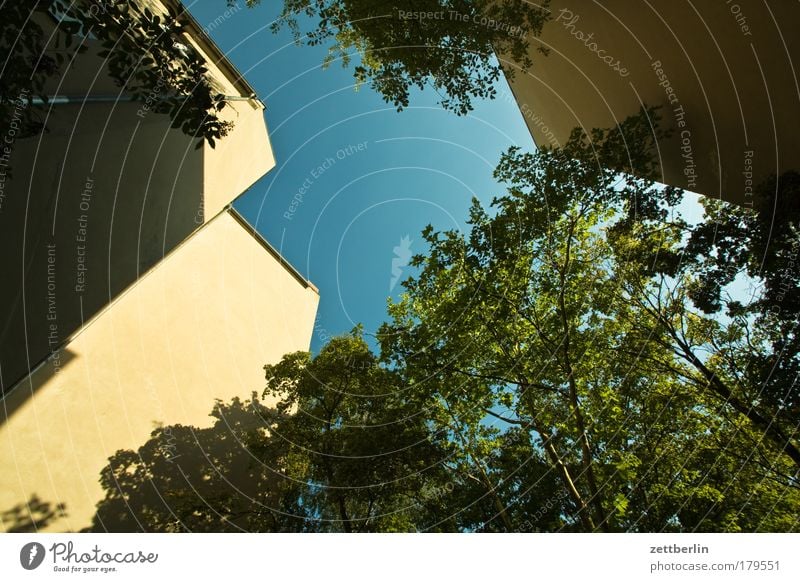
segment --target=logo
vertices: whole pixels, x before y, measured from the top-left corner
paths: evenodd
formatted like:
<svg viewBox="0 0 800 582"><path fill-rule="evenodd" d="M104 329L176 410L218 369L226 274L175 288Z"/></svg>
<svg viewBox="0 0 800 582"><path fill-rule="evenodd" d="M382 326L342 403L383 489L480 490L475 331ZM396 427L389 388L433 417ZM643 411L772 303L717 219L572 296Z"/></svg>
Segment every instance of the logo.
<svg viewBox="0 0 800 582"><path fill-rule="evenodd" d="M399 245L394 247L393 250L395 256L392 260L392 276L390 282L390 292L392 291L398 282L403 272L403 267L408 266L413 254L410 247L412 242L409 236L407 235L401 238Z"/></svg>
<svg viewBox="0 0 800 582"><path fill-rule="evenodd" d="M23 568L27 570L33 570L40 566L44 559L46 552L44 546L37 542L30 542L23 546L20 552L20 562Z"/></svg>

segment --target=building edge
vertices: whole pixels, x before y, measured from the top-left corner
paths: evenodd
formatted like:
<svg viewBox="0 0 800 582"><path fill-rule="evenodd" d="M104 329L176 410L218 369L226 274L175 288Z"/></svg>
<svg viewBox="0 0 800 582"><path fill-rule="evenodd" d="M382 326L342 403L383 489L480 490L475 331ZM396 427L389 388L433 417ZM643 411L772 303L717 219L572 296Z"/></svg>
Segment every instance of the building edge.
<svg viewBox="0 0 800 582"><path fill-rule="evenodd" d="M224 215L228 214L278 262L304 289L309 289L319 296L319 290L311 281L307 279L272 245L251 225L247 219L232 206L229 205L210 219L206 221L196 229L160 260L110 301L99 311L82 324L79 329L68 336L55 350L32 366L27 374L15 382L11 387L0 393L0 401L3 401L26 383L30 383L31 379L35 372L45 365L66 348L91 326L113 308L145 279L151 276L162 265L171 259L197 236ZM0 379L2 379L2 370L0 370Z"/></svg>

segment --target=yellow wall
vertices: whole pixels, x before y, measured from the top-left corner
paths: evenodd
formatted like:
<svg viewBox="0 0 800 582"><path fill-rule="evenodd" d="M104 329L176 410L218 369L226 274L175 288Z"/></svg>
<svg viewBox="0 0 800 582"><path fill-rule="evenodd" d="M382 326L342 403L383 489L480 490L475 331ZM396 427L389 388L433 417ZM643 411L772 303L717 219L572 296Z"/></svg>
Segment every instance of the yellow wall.
<svg viewBox="0 0 800 582"><path fill-rule="evenodd" d="M755 182L772 173L800 168L799 93L797 74L792 65L800 56L800 39L792 27L800 18L800 5L796 2L763 2L756 0L689 2L685 0L652 0L644 3L625 0L555 0L550 4L554 20L546 24L540 39L532 39L531 50L534 66L526 73L518 70L512 88L533 136L540 146L564 142L573 127L610 127L639 110L640 104L661 105L665 124L677 131L674 137L659 144L664 171L663 181L680 187L744 204L752 203L746 171L752 170ZM551 49L547 57L533 51L540 45ZM686 116L680 120L676 107L683 107ZM504 60L507 69L517 69L512 62ZM667 85L675 92L670 104Z"/></svg>
<svg viewBox="0 0 800 582"><path fill-rule="evenodd" d="M127 102L54 105L46 121L48 131L36 137L14 141L10 161L14 177L5 179L0 207L0 272L7 274L0 288L0 393L6 391L95 314L207 220L213 217L275 165L261 103L255 100L231 101L221 114L235 124L233 130L212 149L208 144L196 151L197 140L170 128L170 117L148 111L146 104ZM103 59L96 56L98 48L92 45L87 53L78 56L62 77L52 78L49 93L74 97L126 95L110 78ZM234 83L223 79L226 91L236 96ZM210 64L211 70L222 76L220 69ZM47 319L52 307L54 319Z"/></svg>
<svg viewBox="0 0 800 582"><path fill-rule="evenodd" d="M203 196L205 217L214 216L266 173L275 166L275 162L265 123L263 109L258 101L236 101L231 103L221 112L223 119L234 123L234 129L212 149L206 144L204 150L203 179Z"/></svg>
<svg viewBox="0 0 800 582"><path fill-rule="evenodd" d="M97 479L108 457L120 449L135 449L144 444L156 423L210 426L209 414L215 398L226 400L264 389L262 365L275 362L286 352L308 349L318 300L316 289L300 282L228 212L224 212L207 224L90 322L60 354L38 369L3 401L8 417L0 426L0 513L36 497L44 503L64 504L66 515L51 522L44 531L74 531L90 525L95 505L104 496Z"/></svg>

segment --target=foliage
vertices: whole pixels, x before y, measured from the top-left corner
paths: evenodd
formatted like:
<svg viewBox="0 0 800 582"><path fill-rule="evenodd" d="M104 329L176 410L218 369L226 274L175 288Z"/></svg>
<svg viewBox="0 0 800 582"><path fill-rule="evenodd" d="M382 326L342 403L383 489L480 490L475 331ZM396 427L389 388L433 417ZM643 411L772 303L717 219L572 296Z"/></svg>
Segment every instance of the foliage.
<svg viewBox="0 0 800 582"><path fill-rule="evenodd" d="M536 4L522 0L400 0L387 3L370 0L284 0L280 16L272 25L273 31L290 28L297 42L313 46L329 43L329 52L324 65L341 58L342 66L349 66L353 52L360 57L353 70L357 85L367 83L400 110L409 106L411 89L431 86L441 97L441 105L461 115L472 110L474 100L496 97L495 85L503 71L512 78L516 70L512 67L503 68L494 58L495 52L506 56L524 69L530 66L530 39L541 32L542 26L549 18L548 1ZM247 0L248 6L258 4L261 0Z"/></svg>
<svg viewBox="0 0 800 582"><path fill-rule="evenodd" d="M407 531L415 529L414 517L418 516L419 491L439 481L442 456L441 439L431 432L412 401L406 399L395 373L381 367L357 331L350 337L335 338L313 360L305 352L286 357L278 365L266 367L267 387L264 395L277 398L274 436L286 449L286 456L298 470L292 477L306 483L303 499L304 509L327 531Z"/></svg>
<svg viewBox="0 0 800 582"><path fill-rule="evenodd" d="M218 403L211 415L217 420L211 428L173 427L159 428L138 452L121 451L112 458L101 480L108 495L99 505L93 530L126 531L142 529L149 531L414 531L416 519L422 519L436 499L420 497L421 489L436 489L435 481L441 478L441 446L411 405L403 399L394 374L380 367L358 333L334 339L315 359L303 352L288 355L278 364L265 367L267 382L263 400L256 394L247 402Z"/></svg>
<svg viewBox="0 0 800 582"><path fill-rule="evenodd" d="M36 494L32 494L27 501L17 504L11 508L0 511L0 525L6 533L34 533L44 528L57 519L68 516L67 508L63 503L55 504L42 500Z"/></svg>
<svg viewBox="0 0 800 582"><path fill-rule="evenodd" d="M224 98L211 81L204 61L190 45L179 42L184 31L183 16L171 10L165 15L154 14L135 0L19 0L1 3L0 14L3 26L0 36L0 50L5 56L0 76L0 113L4 129L16 122L22 129L16 137L29 137L44 129L50 81L63 72L75 56L94 46L103 47L98 55L106 60L109 73L123 91L147 103L152 111L169 114L174 127L193 137L199 137L212 145L230 131L231 125L216 115L225 105ZM49 26L44 24L50 18L57 33L51 35Z"/></svg>
<svg viewBox="0 0 800 582"><path fill-rule="evenodd" d="M247 401L234 400L229 403L217 403L211 415L216 420L210 428L200 428L180 425L156 428L151 439L136 451L119 451L109 461L99 480L107 494L99 504L90 531L128 532L135 531L160 532L224 532L269 530L276 531L303 531L303 521L292 514L291 504L296 495L293 485L253 454L253 440L263 436L266 411L255 398Z"/></svg>
<svg viewBox="0 0 800 582"><path fill-rule="evenodd" d="M787 414L784 400L770 403L761 387L761 376L746 368L753 346L775 358L768 337L777 330L767 315L755 335L752 321L739 317L729 320L699 312L689 297L697 276L681 259L704 226L692 227L677 212L681 191L656 185L649 129L655 110L646 110L624 123L627 148L621 147L620 131L574 132L563 149L543 148L529 155L512 148L500 162L495 176L509 185L509 194L494 199L490 213L475 201L470 212L470 233L424 231L429 251L413 260L420 273L406 282L407 295L389 307L392 322L381 330L383 356L406 375L407 382L449 408L471 431L486 433L487 418L501 431L509 425L524 428L533 448L542 451L562 491L559 529L622 531L791 529L799 501L796 424ZM793 380L784 377L775 391L797 395ZM762 504L751 493L757 490L778 505ZM524 496L512 499L507 509L526 501ZM639 177L615 171L635 168Z"/></svg>
<svg viewBox="0 0 800 582"><path fill-rule="evenodd" d="M42 128L42 108L33 107L31 103L34 96L42 97L45 93L45 82L56 73L64 62L64 54L60 52L49 54L45 49L48 40L42 27L31 19L35 2L4 2L0 8L0 19L4 23L0 30L0 53L5 55L0 73L0 125L6 132L17 117L19 126L18 138L37 134Z"/></svg>
<svg viewBox="0 0 800 582"><path fill-rule="evenodd" d="M686 246L683 270L692 277L688 295L704 313L725 314L736 322L727 328L730 335L720 340L737 346L736 351L716 359L715 363L735 385L750 385L747 402L758 403L756 407L765 418L772 418L785 435L796 434L800 421L800 391L796 386L800 371L800 212L800 174L790 171L778 177L771 177L756 189L754 207L750 209L726 205L713 200L704 201L707 218L693 230ZM752 284L746 297L731 296L730 287L746 280ZM800 464L800 454L793 454L793 459Z"/></svg>

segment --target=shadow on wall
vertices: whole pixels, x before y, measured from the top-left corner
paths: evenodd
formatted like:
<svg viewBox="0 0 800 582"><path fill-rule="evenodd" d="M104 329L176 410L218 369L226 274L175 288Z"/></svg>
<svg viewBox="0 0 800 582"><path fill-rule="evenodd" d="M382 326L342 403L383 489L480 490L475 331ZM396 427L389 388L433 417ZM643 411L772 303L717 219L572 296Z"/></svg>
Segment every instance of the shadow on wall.
<svg viewBox="0 0 800 582"><path fill-rule="evenodd" d="M109 104L97 103L83 116L72 106L61 106L48 121L49 132L40 138L20 140L14 145L14 179L6 180L0 215L0 247L11 250L0 255L0 270L13 274L0 287L0 362L2 366L2 392L26 377L30 368L46 358L54 346L66 341L90 319L133 284L204 222L204 151L194 151L194 142L178 130L169 130L169 117L160 115L137 117L137 103Z"/></svg>
<svg viewBox="0 0 800 582"><path fill-rule="evenodd" d="M47 526L50 522L67 516L66 507L63 503L54 504L43 501L34 493L27 502L19 504L9 509L0 512L0 526L8 533L34 533Z"/></svg>
<svg viewBox="0 0 800 582"><path fill-rule="evenodd" d="M267 459L270 455L263 445L270 412L258 403L255 394L252 401L234 400L230 403L217 402L212 414L217 420L212 427L204 429L180 425L160 427L153 431L150 440L137 451L123 450L111 457L101 476L101 482L107 496L98 505L92 525L83 532L190 532L302 531L303 520L281 512L278 508L285 506L286 481Z"/></svg>
<svg viewBox="0 0 800 582"><path fill-rule="evenodd" d="M16 386L12 388L10 392L5 395L0 394L0 427L10 420L19 409L31 398L35 397L37 393L48 385L52 385L52 380L78 357L76 353L67 348L63 348L51 355L49 359Z"/></svg>

